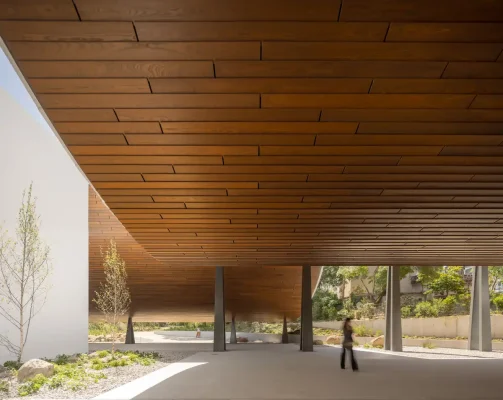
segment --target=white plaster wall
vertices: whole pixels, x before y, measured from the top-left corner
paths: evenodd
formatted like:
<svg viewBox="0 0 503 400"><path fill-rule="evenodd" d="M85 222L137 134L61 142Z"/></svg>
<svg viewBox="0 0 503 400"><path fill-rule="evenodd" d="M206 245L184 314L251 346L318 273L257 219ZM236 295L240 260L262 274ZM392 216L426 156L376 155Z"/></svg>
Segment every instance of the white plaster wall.
<svg viewBox="0 0 503 400"><path fill-rule="evenodd" d="M23 191L33 182L34 195L38 198L37 209L42 221L40 236L50 246L53 270L51 281L52 285L45 306L33 321L24 358L49 357L64 353L87 352L88 306L88 183L56 136L42 120L24 107L9 93L0 86L0 221L11 233L15 232L17 214L21 203ZM0 332L15 337L14 328L0 317ZM0 363L13 358L4 348L0 348Z"/></svg>

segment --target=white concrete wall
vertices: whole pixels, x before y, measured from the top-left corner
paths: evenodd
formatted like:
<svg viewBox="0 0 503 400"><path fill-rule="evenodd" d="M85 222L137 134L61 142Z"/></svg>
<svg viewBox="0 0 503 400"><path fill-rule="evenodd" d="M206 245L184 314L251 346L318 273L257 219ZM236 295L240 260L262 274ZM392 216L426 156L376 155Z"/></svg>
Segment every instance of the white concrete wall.
<svg viewBox="0 0 503 400"><path fill-rule="evenodd" d="M33 320L25 352L24 359L39 357L50 357L64 353L87 352L88 305L88 183L58 139L40 117L34 114L37 108L32 102L30 110L18 102L20 96L29 97L20 82L13 95L10 87L7 93L0 77L0 223L11 233L15 233L17 215L23 192L33 181L33 193L38 198L37 211L41 219L40 237L51 247L52 268L51 287L44 309ZM17 339L14 327L0 317L0 332ZM8 70L0 49L0 75L10 74L9 80L17 78L12 70ZM13 358L4 348L0 348L0 363Z"/></svg>
<svg viewBox="0 0 503 400"><path fill-rule="evenodd" d="M469 316L460 316L436 318L418 318L402 319L402 331L404 335L413 336L426 336L447 338L468 337L469 323ZM491 315L492 338L503 338L503 315ZM385 332L385 323L384 319L371 320L353 321L353 325L363 325L375 331ZM341 329L342 325L342 321L319 321L313 323L314 327L334 329Z"/></svg>

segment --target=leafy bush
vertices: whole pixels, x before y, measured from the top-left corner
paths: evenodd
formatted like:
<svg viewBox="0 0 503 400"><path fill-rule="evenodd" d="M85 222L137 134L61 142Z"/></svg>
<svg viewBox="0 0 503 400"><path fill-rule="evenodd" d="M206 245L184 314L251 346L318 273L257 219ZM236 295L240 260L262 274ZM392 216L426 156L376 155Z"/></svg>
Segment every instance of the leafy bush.
<svg viewBox="0 0 503 400"><path fill-rule="evenodd" d="M440 300L439 298L437 305L438 304L439 315L446 316L452 315L458 302L455 296L451 295L450 295L445 298Z"/></svg>
<svg viewBox="0 0 503 400"><path fill-rule="evenodd" d="M353 326L353 331L356 336L365 337L370 337L374 336L374 332L369 328L363 325L355 325L357 326Z"/></svg>
<svg viewBox="0 0 503 400"><path fill-rule="evenodd" d="M401 314L402 318L410 318L412 315L412 307L410 306L403 306L401 309Z"/></svg>
<svg viewBox="0 0 503 400"><path fill-rule="evenodd" d="M342 304L337 295L333 290L323 289L319 288L316 292L313 298L313 318L315 321L324 320L326 321L335 319L339 310L342 308Z"/></svg>
<svg viewBox="0 0 503 400"><path fill-rule="evenodd" d="M415 308L415 313L416 317L423 318L425 318L438 317L439 313L438 306L437 306L431 302L427 301L422 301L417 304Z"/></svg>
<svg viewBox="0 0 503 400"><path fill-rule="evenodd" d="M0 381L0 393L4 393L6 394L8 393L10 388L9 386L9 382L7 381Z"/></svg>
<svg viewBox="0 0 503 400"><path fill-rule="evenodd" d="M41 374L37 374L35 377L22 384L18 387L18 394L23 397L26 396L36 393L42 388L42 386L48 383L48 378Z"/></svg>
<svg viewBox="0 0 503 400"><path fill-rule="evenodd" d="M497 295L492 298L492 302L495 306L499 312L503 312L503 294L498 294L500 295Z"/></svg>
<svg viewBox="0 0 503 400"><path fill-rule="evenodd" d="M16 371L20 369L23 364L22 362L16 361L7 361L2 365L5 367Z"/></svg>
<svg viewBox="0 0 503 400"><path fill-rule="evenodd" d="M356 307L355 314L355 318L358 319L373 319L376 313L376 307L374 303L366 302L359 302Z"/></svg>
<svg viewBox="0 0 503 400"><path fill-rule="evenodd" d="M103 358L109 356L110 354L110 352L106 350L102 350L97 353L99 357L99 358Z"/></svg>
<svg viewBox="0 0 503 400"><path fill-rule="evenodd" d="M63 365L69 363L70 360L70 356L64 354L60 354L59 356L58 354L54 360L54 363L58 365Z"/></svg>
<svg viewBox="0 0 503 400"><path fill-rule="evenodd" d="M433 343L429 341L425 341L424 343L423 341L422 347L424 348L433 349L437 347L433 344Z"/></svg>

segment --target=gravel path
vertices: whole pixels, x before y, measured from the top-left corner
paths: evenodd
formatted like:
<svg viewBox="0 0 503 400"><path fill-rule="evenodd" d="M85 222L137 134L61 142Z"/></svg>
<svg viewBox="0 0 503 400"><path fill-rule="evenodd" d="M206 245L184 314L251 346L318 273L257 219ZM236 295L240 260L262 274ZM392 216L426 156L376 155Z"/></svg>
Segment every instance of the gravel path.
<svg viewBox="0 0 503 400"><path fill-rule="evenodd" d="M77 392L60 389L51 389L47 387L42 388L39 392L31 396L19 397L6 397L6 399L13 400L46 399L91 399L99 395L143 376L147 374L195 354L194 352L158 351L161 358L154 364L150 366L143 366L136 364L124 367L110 368L96 372L103 372L107 377L107 379L103 379L96 383L92 383L87 388ZM17 380L11 380L11 384L10 395L17 395ZM5 399L0 393L0 399Z"/></svg>
<svg viewBox="0 0 503 400"><path fill-rule="evenodd" d="M430 349L421 347L414 347L404 346L403 352L389 352L382 349L374 348L376 349L360 349L364 351L386 352L387 354L391 354L399 356L427 359L503 359L503 351L482 352L478 351L461 349L439 348Z"/></svg>

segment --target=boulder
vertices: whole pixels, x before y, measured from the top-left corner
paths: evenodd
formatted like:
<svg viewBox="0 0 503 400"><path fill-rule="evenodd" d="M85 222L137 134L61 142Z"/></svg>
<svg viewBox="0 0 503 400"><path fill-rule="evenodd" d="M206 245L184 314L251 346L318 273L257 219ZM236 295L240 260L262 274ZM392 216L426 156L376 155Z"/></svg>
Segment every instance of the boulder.
<svg viewBox="0 0 503 400"><path fill-rule="evenodd" d="M332 335L333 336L329 336L326 341L327 344L335 345L343 343L342 342L342 340L340 336Z"/></svg>
<svg viewBox="0 0 503 400"><path fill-rule="evenodd" d="M375 338L370 342L373 347L384 347L384 343L385 339L384 335L382 335Z"/></svg>
<svg viewBox="0 0 503 400"><path fill-rule="evenodd" d="M54 373L54 365L46 361L38 359L33 359L24 363L18 372L17 377L19 382L24 382L30 379L35 377L36 375L41 374L46 377L51 377Z"/></svg>
<svg viewBox="0 0 503 400"><path fill-rule="evenodd" d="M324 345L324 344L323 340L322 340L316 339L318 340L314 340L313 343L315 345Z"/></svg>
<svg viewBox="0 0 503 400"><path fill-rule="evenodd" d="M244 337L238 337L237 340L238 343L248 343L248 338Z"/></svg>

